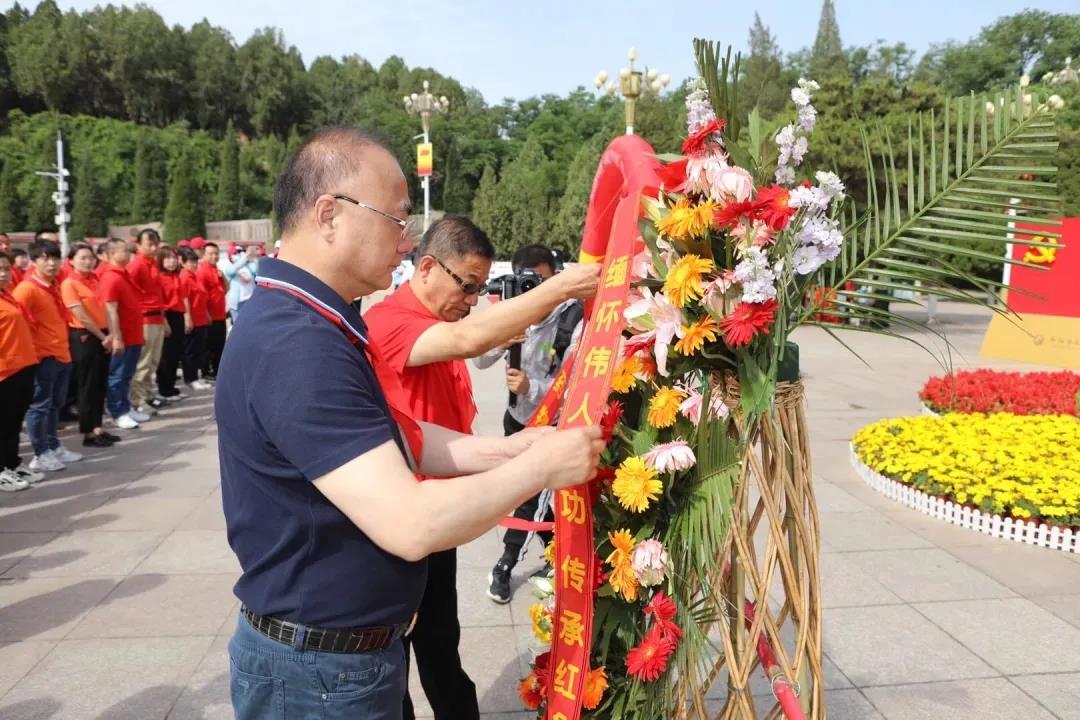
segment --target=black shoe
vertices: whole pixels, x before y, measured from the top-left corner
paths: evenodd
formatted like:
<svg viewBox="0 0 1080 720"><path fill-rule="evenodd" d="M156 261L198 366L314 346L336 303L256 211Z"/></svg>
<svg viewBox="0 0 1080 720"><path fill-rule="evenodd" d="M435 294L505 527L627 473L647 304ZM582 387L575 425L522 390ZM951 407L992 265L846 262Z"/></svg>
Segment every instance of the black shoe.
<svg viewBox="0 0 1080 720"><path fill-rule="evenodd" d="M112 446L113 442L101 435L95 435L91 434L91 435L84 436L83 446L88 447L106 448Z"/></svg>
<svg viewBox="0 0 1080 720"><path fill-rule="evenodd" d="M119 436L117 436L108 432L103 432L98 436L104 438L108 440L112 443L118 443L123 439Z"/></svg>
<svg viewBox="0 0 1080 720"><path fill-rule="evenodd" d="M510 602L511 596L510 578L512 566L503 558L497 563L489 575L489 587L486 594L493 601L499 604L506 604Z"/></svg>
<svg viewBox="0 0 1080 720"><path fill-rule="evenodd" d="M529 576L530 578L537 579L550 579L554 578L554 570L552 566L546 562L543 566Z"/></svg>
<svg viewBox="0 0 1080 720"><path fill-rule="evenodd" d="M155 398L148 401L147 402L148 405L156 409L160 408L166 404L164 402Z"/></svg>

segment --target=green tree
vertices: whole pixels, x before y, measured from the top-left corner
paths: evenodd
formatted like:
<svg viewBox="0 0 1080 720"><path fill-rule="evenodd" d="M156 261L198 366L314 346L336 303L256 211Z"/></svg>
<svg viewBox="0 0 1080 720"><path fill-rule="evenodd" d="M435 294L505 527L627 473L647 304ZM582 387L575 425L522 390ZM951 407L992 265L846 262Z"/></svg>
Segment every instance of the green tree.
<svg viewBox="0 0 1080 720"><path fill-rule="evenodd" d="M507 257L523 245L546 241L550 228L550 212L552 201L548 179L548 160L538 140L529 137L516 158L507 165L500 179L496 201L497 213L501 221L487 230L501 257Z"/></svg>
<svg viewBox="0 0 1080 720"><path fill-rule="evenodd" d="M136 223L149 222L162 219L166 200L166 157L148 129L139 134L136 148L134 188L131 214L129 220Z"/></svg>
<svg viewBox="0 0 1080 720"><path fill-rule="evenodd" d="M195 177L194 159L190 148L184 148L180 156L169 183L169 196L164 219L165 241L174 244L184 238L205 234L205 221L201 193Z"/></svg>
<svg viewBox="0 0 1080 720"><path fill-rule="evenodd" d="M783 69L780 50L769 28L765 26L757 12L755 12L754 23L749 32L749 54L743 65L744 70L740 101L748 113L756 106L764 118L771 118L783 108L787 100L789 88L783 77Z"/></svg>
<svg viewBox="0 0 1080 720"><path fill-rule="evenodd" d="M254 33L237 51L237 61L242 95L252 128L258 135L275 134L284 137L294 125L304 125L307 120L308 97L304 64L296 47L286 45L283 34L278 30L267 28Z"/></svg>
<svg viewBox="0 0 1080 720"><path fill-rule="evenodd" d="M559 202L558 209L547 244L573 255L580 247L586 214L593 184L602 150L602 139L598 136L582 144L569 168L564 192Z"/></svg>
<svg viewBox="0 0 1080 720"><path fill-rule="evenodd" d="M0 231L9 231L22 228L24 221L21 204L18 197L15 174L15 162L10 159L4 163L3 168L0 172Z"/></svg>
<svg viewBox="0 0 1080 720"><path fill-rule="evenodd" d="M214 204L214 220L232 220L240 218L241 199L239 161L239 145L230 122L225 138L221 146L221 157L218 186Z"/></svg>
<svg viewBox="0 0 1080 720"><path fill-rule="evenodd" d="M484 168L478 189L473 200L471 215L473 222L487 233L491 238L496 231L503 219L498 214L498 184L495 170L490 164Z"/></svg>
<svg viewBox="0 0 1080 720"><path fill-rule="evenodd" d="M70 233L73 240L81 240L87 237L102 237L108 235L107 199L92 152L88 150L83 152L74 169L73 177L75 188L72 207Z"/></svg>
<svg viewBox="0 0 1080 720"><path fill-rule="evenodd" d="M246 122L240 90L240 80L237 71L237 50L230 33L204 20L191 28L186 37L191 55L191 76L189 92L191 98L192 118L198 127L223 133L230 121Z"/></svg>
<svg viewBox="0 0 1080 720"><path fill-rule="evenodd" d="M809 58L809 69L813 78L819 81L835 75L847 75L849 71L841 40L839 29L835 14L835 8L832 0L824 0L815 41Z"/></svg>
<svg viewBox="0 0 1080 720"><path fill-rule="evenodd" d="M377 81L376 72L369 62L356 55L349 55L340 62L331 57L323 56L316 59L309 68L308 75L313 104L311 122L314 127L349 125L355 117L360 98L374 87Z"/></svg>

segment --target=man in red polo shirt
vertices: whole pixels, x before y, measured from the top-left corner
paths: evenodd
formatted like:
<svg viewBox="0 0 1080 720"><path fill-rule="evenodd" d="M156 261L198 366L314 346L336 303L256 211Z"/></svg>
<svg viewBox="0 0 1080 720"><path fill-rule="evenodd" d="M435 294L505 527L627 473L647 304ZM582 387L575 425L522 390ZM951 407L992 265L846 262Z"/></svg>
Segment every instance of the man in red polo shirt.
<svg viewBox="0 0 1080 720"><path fill-rule="evenodd" d="M157 231L149 228L141 231L137 238L137 253L127 266L127 273L140 296L143 319L143 345L130 389L130 402L134 409L132 416L138 423L149 419L163 402L156 399L156 372L161 359L165 337L170 330L164 322L165 303L159 276L157 258L160 236Z"/></svg>
<svg viewBox="0 0 1080 720"><path fill-rule="evenodd" d="M226 339L226 323L227 309L226 296L228 285L224 275L217 266L219 259L219 248L214 242L204 243L196 276L207 297L207 308L211 321L207 331L206 344L202 365L203 377L211 380L215 379Z"/></svg>
<svg viewBox="0 0 1080 720"><path fill-rule="evenodd" d="M126 242L120 239L113 239L108 242L109 263L99 280L98 290L101 301L105 304L109 336L113 340L106 400L107 409L120 429L133 429L139 427L138 417L147 417L133 413L129 398L129 388L142 352L144 327L141 295L132 282L127 271L131 258Z"/></svg>
<svg viewBox="0 0 1080 720"><path fill-rule="evenodd" d="M470 434L476 413L470 377L464 359L481 354L522 334L526 328L542 319L566 299L594 297L599 279L599 265L579 266L561 274L525 295L495 304L479 316L468 317L486 286L495 251L486 234L465 217L446 216L428 229L416 250L417 263L414 277L364 315L373 347L377 348L381 361L375 365L390 403L409 411L412 417ZM430 555L428 578L415 627L408 640L415 652L419 676L437 720L475 720L479 715L475 686L462 668L459 652L460 626L457 615L456 549ZM406 720L414 718L411 700L406 694L403 715Z"/></svg>

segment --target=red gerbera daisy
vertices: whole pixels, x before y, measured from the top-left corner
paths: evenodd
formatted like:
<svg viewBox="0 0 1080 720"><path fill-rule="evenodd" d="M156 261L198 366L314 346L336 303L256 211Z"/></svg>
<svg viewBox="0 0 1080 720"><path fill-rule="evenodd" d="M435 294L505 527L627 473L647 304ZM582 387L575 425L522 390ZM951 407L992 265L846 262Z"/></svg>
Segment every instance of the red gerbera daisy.
<svg viewBox="0 0 1080 720"><path fill-rule="evenodd" d="M774 319L777 303L776 299L771 299L763 303L752 303L740 302L731 314L724 318L721 322L724 338L728 345L732 347L744 346L750 343L759 331L769 335L770 327Z"/></svg>
<svg viewBox="0 0 1080 720"><path fill-rule="evenodd" d="M725 122L720 119L716 119L703 127L695 133L687 137L682 146L682 151L684 155L693 156L704 154L708 150L712 136L722 132L725 126Z"/></svg>
<svg viewBox="0 0 1080 720"><path fill-rule="evenodd" d="M622 417L624 410L622 403L617 400L612 400L609 404L601 420L602 435L605 442L610 443L616 426Z"/></svg>
<svg viewBox="0 0 1080 720"><path fill-rule="evenodd" d="M763 221L774 231L781 231L785 229L792 216L796 213L797 209L788 205L789 191L781 186L775 184L768 187L759 188L753 204L754 213L757 218Z"/></svg>
<svg viewBox="0 0 1080 720"><path fill-rule="evenodd" d="M675 162L663 165L657 173L664 191L670 193L680 193L685 190L687 183L687 177L686 173L688 158L684 158Z"/></svg>
<svg viewBox="0 0 1080 720"><path fill-rule="evenodd" d="M665 638L657 625L654 625L646 634L642 641L627 653L626 664L628 674L641 681L650 682L655 681L666 669L668 660L675 648L675 642L669 638Z"/></svg>
<svg viewBox="0 0 1080 720"><path fill-rule="evenodd" d="M519 683L518 690L519 696L523 704L530 710L537 710L543 701L545 689L540 683L535 672L531 672L528 676Z"/></svg>
<svg viewBox="0 0 1080 720"><path fill-rule="evenodd" d="M660 632L662 636L675 642L681 639L683 632L679 626L673 622L677 612L677 608L673 600L662 591L658 591L644 608L645 615L653 615L655 622L655 626L660 628Z"/></svg>
<svg viewBox="0 0 1080 720"><path fill-rule="evenodd" d="M755 203L748 200L741 202L730 202L720 208L714 213L713 224L716 228L723 229L731 229L737 226L742 219L750 216L755 208Z"/></svg>

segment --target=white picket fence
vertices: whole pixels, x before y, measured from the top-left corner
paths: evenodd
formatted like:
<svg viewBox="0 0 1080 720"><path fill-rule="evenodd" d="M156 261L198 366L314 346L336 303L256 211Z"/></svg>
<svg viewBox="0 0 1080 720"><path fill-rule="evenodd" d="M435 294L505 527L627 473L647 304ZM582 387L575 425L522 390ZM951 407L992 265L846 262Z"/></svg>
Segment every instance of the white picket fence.
<svg viewBox="0 0 1080 720"><path fill-rule="evenodd" d="M927 515L964 528L999 538L1073 553L1080 554L1080 532L1030 521L1025 522L996 514L986 513L936 497L931 496L877 473L861 461L851 444L850 449L850 460L853 468L866 484L880 493L908 507Z"/></svg>

